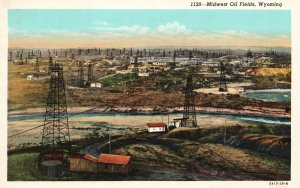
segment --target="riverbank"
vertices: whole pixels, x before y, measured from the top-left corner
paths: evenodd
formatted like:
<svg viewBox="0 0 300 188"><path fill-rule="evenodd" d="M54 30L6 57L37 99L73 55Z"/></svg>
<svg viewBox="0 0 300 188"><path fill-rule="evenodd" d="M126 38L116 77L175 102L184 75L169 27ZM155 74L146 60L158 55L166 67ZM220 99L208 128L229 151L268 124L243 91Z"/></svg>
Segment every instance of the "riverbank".
<svg viewBox="0 0 300 188"><path fill-rule="evenodd" d="M83 113L81 112L88 113L108 113L131 114L162 114L175 113L179 113L184 111L184 107L173 108L169 108L155 107L157 108L141 107L132 108L130 107L110 107L104 108L98 107L100 108L89 106L91 107L74 107L68 108L68 113L70 114ZM284 109L278 108L257 107L249 106L245 106L241 110L225 108L203 107L196 107L196 111L205 113L222 114L242 115L257 116L267 117L290 118L292 114ZM28 108L28 109L9 111L7 115L28 115L41 114L45 113L45 108Z"/></svg>

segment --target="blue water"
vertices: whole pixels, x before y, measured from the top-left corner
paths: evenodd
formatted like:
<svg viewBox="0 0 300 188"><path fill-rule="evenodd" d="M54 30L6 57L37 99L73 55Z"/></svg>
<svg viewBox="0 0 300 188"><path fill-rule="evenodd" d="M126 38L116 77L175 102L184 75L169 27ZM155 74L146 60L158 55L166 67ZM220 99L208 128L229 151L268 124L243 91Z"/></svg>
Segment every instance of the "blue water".
<svg viewBox="0 0 300 188"><path fill-rule="evenodd" d="M259 90L257 91L253 91L247 92L244 94L243 95L244 97L254 99L267 101L278 102L290 102L291 100L291 91L289 90Z"/></svg>

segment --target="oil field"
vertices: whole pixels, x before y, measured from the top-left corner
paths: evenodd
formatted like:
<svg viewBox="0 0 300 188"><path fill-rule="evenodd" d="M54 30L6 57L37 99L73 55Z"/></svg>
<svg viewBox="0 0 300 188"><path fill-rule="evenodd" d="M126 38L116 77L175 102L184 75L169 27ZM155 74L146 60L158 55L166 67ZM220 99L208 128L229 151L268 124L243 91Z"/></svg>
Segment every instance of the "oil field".
<svg viewBox="0 0 300 188"><path fill-rule="evenodd" d="M8 74L7 177L8 181L183 181L211 181L215 180L230 181L289 181L291 177L291 74L290 11L244 11L205 10L198 11L174 10L14 10L8 10L9 37L7 53ZM278 20L275 24L273 19L275 15ZM254 20L260 20L259 24Z"/></svg>
<svg viewBox="0 0 300 188"><path fill-rule="evenodd" d="M227 50L208 51L193 49L123 49L53 49L49 50L31 49L11 49L9 53L9 101L8 180L227 180L288 180L290 176L290 103L288 99L290 84L290 54L272 51L262 52ZM267 97L275 98L256 99L254 94L262 96L265 91Z"/></svg>

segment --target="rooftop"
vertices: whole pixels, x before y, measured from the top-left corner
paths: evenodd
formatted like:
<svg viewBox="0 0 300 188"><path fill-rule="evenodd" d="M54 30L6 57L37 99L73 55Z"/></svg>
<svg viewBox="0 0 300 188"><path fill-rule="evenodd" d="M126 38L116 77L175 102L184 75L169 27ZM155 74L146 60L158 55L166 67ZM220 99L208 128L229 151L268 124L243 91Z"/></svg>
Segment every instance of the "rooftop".
<svg viewBox="0 0 300 188"><path fill-rule="evenodd" d="M147 123L147 125L149 128L152 127L150 128L155 127L165 127L168 126L164 123L162 122L157 122L155 123Z"/></svg>
<svg viewBox="0 0 300 188"><path fill-rule="evenodd" d="M98 159L98 162L101 163L115 164L126 165L129 163L131 157L130 156L120 155L105 154L101 154Z"/></svg>

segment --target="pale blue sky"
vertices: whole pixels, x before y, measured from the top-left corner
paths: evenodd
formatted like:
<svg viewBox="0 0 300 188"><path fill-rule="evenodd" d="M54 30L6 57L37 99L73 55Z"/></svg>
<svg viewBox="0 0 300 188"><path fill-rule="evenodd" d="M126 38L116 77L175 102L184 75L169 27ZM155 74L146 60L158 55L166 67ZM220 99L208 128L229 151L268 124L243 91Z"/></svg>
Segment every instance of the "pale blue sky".
<svg viewBox="0 0 300 188"><path fill-rule="evenodd" d="M225 33L255 35L255 40L259 40L257 36L276 36L290 38L291 28L291 15L290 11L280 10L8 10L9 39L14 42L23 37L30 37L33 39L37 37L46 37L67 38L71 40L70 35L87 37L89 34L91 39L92 35L102 35L103 40L113 36L117 39L124 40L124 37L131 38L135 36L135 38L148 36L161 41L165 40L167 46L168 40L162 37L171 33L187 37L197 34L208 35L212 33L219 34Z"/></svg>

